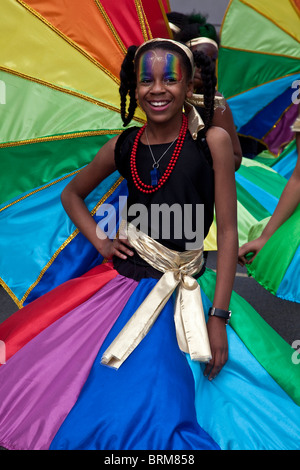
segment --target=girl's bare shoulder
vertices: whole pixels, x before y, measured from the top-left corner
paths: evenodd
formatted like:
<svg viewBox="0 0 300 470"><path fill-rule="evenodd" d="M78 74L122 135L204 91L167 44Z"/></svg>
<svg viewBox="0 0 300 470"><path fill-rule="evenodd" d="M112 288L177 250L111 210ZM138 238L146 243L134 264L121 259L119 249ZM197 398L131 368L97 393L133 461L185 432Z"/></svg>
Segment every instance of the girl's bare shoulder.
<svg viewBox="0 0 300 470"><path fill-rule="evenodd" d="M212 126L207 132L206 137L207 141L212 157L214 164L214 166L219 164L219 163L223 165L226 161L234 161L234 156L232 142L229 133L224 129L220 127Z"/></svg>
<svg viewBox="0 0 300 470"><path fill-rule="evenodd" d="M211 144L211 145L215 146L220 144L221 143L225 144L231 141L229 134L224 128L215 126L211 126L208 130L206 134L206 138L209 145Z"/></svg>

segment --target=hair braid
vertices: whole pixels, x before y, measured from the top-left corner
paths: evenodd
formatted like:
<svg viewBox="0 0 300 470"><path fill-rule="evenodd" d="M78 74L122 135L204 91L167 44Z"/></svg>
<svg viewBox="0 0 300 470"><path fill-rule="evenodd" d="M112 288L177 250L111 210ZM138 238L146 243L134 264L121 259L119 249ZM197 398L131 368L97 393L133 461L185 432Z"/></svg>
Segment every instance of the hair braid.
<svg viewBox="0 0 300 470"><path fill-rule="evenodd" d="M127 51L126 55L121 66L120 75L120 86L119 90L121 101L120 105L121 115L124 128L128 125L132 119L137 106L137 102L135 97L136 81L136 75L134 67L134 56L138 46L130 46ZM127 95L129 95L129 101L128 114L126 111L127 99Z"/></svg>
<svg viewBox="0 0 300 470"><path fill-rule="evenodd" d="M201 75L203 84L204 92L204 97L205 115L204 122L206 130L211 124L214 112L214 100L215 96L216 84L215 68L213 63L211 59L205 54L201 51L194 51L193 55L194 55L195 64L197 68L201 69Z"/></svg>

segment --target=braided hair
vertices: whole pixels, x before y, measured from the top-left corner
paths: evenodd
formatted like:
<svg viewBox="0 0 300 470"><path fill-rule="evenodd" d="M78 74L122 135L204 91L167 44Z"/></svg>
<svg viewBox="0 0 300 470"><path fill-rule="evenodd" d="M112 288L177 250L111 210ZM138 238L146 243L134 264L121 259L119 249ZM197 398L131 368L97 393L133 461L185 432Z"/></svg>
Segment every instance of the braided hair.
<svg viewBox="0 0 300 470"><path fill-rule="evenodd" d="M120 107L121 112L121 116L123 123L124 128L129 124L133 117L137 106L137 102L135 96L135 92L137 84L136 78L136 74L134 64L134 59L137 48L137 46L130 46L127 51L127 53L123 61L120 72L120 86L119 90L121 102ZM127 101L127 95L129 95L129 103L128 114L126 110Z"/></svg>
<svg viewBox="0 0 300 470"><path fill-rule="evenodd" d="M193 54L196 67L201 70L201 76L203 84L204 94L204 121L206 130L210 126L213 118L214 112L214 102L216 86L216 82L215 67L213 61L204 52L195 50Z"/></svg>
<svg viewBox="0 0 300 470"><path fill-rule="evenodd" d="M121 102L120 109L124 128L130 123L133 118L137 105L135 94L137 83L136 72L139 59L142 53L148 50L159 49L176 52L182 58L183 64L187 72L187 79L191 80L193 76L193 72L191 64L188 58L181 48L172 43L156 41L158 42L148 44L146 43L144 47L140 48L136 55L137 46L130 46L124 59L121 67L120 76L120 86L119 90ZM204 121L206 129L210 126L214 110L215 78L214 68L211 60L203 53L199 51L193 53L196 66L201 69L201 73L203 77L204 89L204 94L205 114ZM128 112L127 109L127 97L129 98Z"/></svg>

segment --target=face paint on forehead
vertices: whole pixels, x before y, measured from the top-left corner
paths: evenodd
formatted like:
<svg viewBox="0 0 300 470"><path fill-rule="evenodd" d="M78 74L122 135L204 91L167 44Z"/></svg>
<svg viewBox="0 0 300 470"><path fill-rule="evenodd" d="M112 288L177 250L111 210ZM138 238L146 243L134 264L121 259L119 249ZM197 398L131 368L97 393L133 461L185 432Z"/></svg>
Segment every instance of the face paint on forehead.
<svg viewBox="0 0 300 470"><path fill-rule="evenodd" d="M163 62L164 64L163 75L164 73L164 79L172 80L181 81L183 76L182 71L180 60L176 55L167 52L163 55L159 55L154 51L148 51L143 54L140 59L139 66L139 80L142 81L151 78L153 74L153 68L156 62L160 63Z"/></svg>
<svg viewBox="0 0 300 470"><path fill-rule="evenodd" d="M139 66L139 77L140 81L141 81L152 76L152 70L155 57L152 52L148 51L150 52L143 53L140 59Z"/></svg>
<svg viewBox="0 0 300 470"><path fill-rule="evenodd" d="M166 61L165 66L164 73L167 78L176 80L177 81L181 81L182 79L182 70L180 60L177 56L173 54L167 53L166 56Z"/></svg>

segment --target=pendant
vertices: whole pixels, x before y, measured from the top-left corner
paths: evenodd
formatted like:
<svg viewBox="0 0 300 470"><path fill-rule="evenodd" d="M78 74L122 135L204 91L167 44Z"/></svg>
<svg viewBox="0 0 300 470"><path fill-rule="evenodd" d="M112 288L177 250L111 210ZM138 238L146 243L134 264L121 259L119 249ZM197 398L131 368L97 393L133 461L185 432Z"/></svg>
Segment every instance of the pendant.
<svg viewBox="0 0 300 470"><path fill-rule="evenodd" d="M151 185L153 186L157 186L158 184L159 178L160 176L158 168L154 167L156 168L152 168L154 169L150 171L151 181Z"/></svg>

